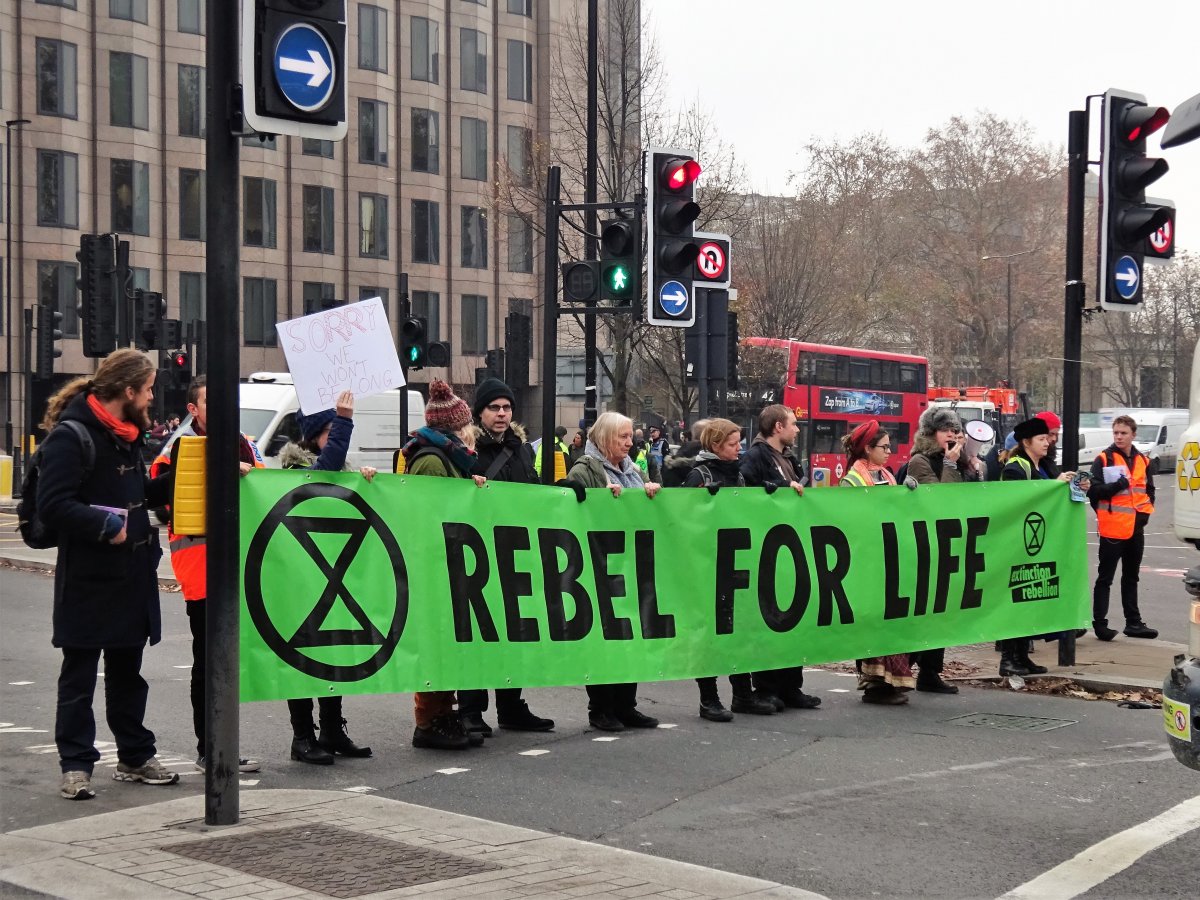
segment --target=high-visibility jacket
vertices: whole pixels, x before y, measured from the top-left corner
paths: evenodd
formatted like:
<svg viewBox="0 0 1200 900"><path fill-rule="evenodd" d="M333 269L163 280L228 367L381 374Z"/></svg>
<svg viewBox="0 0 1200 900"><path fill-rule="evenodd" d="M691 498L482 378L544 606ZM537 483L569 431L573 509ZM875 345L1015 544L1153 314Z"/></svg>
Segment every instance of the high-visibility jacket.
<svg viewBox="0 0 1200 900"><path fill-rule="evenodd" d="M1132 470L1121 453L1111 454L1105 451L1100 454L1104 466L1117 466L1122 468L1130 486L1106 501L1102 501L1097 508L1098 530L1102 537L1113 539L1128 539L1133 536L1138 513L1149 515L1155 511L1147 491L1148 463L1146 457L1140 453L1134 452Z"/></svg>
<svg viewBox="0 0 1200 900"><path fill-rule="evenodd" d="M866 487L873 486L873 483L869 481L859 472L852 468L841 478L839 484L843 486Z"/></svg>
<svg viewBox="0 0 1200 900"><path fill-rule="evenodd" d="M168 534L172 567L184 597L188 601L205 599L207 595L206 564L206 538L202 536L175 535L168 524ZM151 467L151 477L155 477L171 465L170 452L162 452L154 460ZM253 452L254 466L258 468L266 467L257 448L246 436L242 434L241 439L246 442ZM190 426L181 430L178 437L197 436Z"/></svg>

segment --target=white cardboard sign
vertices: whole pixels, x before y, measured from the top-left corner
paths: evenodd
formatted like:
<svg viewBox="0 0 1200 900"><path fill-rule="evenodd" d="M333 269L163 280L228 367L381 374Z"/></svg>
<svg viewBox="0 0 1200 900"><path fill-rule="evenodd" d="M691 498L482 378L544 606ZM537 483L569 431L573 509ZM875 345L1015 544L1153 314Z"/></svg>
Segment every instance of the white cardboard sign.
<svg viewBox="0 0 1200 900"><path fill-rule="evenodd" d="M339 393L350 389L357 397L367 396L403 386L405 382L392 333L381 298L377 297L275 324L297 392L300 408L307 414L334 408Z"/></svg>

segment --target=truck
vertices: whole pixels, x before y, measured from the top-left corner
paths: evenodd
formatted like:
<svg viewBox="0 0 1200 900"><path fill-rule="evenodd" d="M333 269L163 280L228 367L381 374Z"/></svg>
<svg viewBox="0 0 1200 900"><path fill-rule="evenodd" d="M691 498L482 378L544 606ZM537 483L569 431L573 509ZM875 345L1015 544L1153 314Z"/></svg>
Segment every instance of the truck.
<svg viewBox="0 0 1200 900"><path fill-rule="evenodd" d="M1152 475L1174 471L1179 457L1182 436L1189 423L1189 414L1187 409L1114 407L1099 409L1099 419L1101 426L1111 429L1113 418L1122 415L1129 416L1138 424L1133 445L1149 459L1149 471Z"/></svg>
<svg viewBox="0 0 1200 900"><path fill-rule="evenodd" d="M928 389L929 407L945 407L953 409L963 423L974 420L982 420L993 427L998 439L1002 439L1018 421L1029 417L1026 398L1016 390L1003 383L997 386L933 387Z"/></svg>

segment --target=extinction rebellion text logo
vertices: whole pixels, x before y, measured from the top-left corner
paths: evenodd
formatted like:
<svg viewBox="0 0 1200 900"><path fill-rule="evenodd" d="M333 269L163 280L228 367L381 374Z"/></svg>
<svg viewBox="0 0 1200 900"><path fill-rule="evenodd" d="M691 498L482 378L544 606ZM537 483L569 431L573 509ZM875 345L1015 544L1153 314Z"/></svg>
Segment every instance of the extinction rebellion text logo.
<svg viewBox="0 0 1200 900"><path fill-rule="evenodd" d="M1059 595L1059 580L1056 561L1022 563L1011 568L1009 582L1014 603L1053 599L1057 599ZM1047 522L1040 513L1032 512L1026 516L1023 526L1023 540L1027 555L1031 557L1038 556L1045 544Z"/></svg>

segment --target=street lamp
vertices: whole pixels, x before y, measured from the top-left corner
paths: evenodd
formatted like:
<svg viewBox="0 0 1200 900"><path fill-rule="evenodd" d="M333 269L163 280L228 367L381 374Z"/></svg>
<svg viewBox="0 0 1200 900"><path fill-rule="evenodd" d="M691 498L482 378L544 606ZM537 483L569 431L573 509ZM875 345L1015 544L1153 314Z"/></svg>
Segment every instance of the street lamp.
<svg viewBox="0 0 1200 900"><path fill-rule="evenodd" d="M1035 252L1038 248L1032 248L1003 255L985 255L981 257L981 261L996 260L1005 260L1007 267L1006 310L1007 327L1006 332L1006 379L1009 387L1013 387L1012 354L1012 301L1013 267L1012 259Z"/></svg>
<svg viewBox="0 0 1200 900"><path fill-rule="evenodd" d="M30 124L29 119L14 119L5 122L6 135L5 139L6 167L6 247L5 264L6 286L5 293L6 379L5 430L5 450L16 455L13 440L13 390L14 376L13 353L13 289L12 268L12 145L11 134L12 128Z"/></svg>

